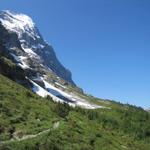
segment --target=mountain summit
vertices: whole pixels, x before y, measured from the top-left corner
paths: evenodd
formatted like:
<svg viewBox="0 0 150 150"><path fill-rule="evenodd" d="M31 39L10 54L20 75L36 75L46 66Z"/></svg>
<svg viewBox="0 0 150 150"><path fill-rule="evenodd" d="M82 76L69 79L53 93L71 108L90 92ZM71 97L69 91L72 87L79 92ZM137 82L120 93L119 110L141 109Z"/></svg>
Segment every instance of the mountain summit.
<svg viewBox="0 0 150 150"><path fill-rule="evenodd" d="M0 11L0 40L4 42L7 49L13 57L18 64L20 66L25 69L29 69L33 71L37 71L37 67L40 72L41 72L49 70L53 72L54 74L68 82L74 85L74 83L71 76L71 72L64 67L59 61L57 58L55 53L52 47L44 41L39 31L30 17L24 14L14 12L6 10L7 11Z"/></svg>

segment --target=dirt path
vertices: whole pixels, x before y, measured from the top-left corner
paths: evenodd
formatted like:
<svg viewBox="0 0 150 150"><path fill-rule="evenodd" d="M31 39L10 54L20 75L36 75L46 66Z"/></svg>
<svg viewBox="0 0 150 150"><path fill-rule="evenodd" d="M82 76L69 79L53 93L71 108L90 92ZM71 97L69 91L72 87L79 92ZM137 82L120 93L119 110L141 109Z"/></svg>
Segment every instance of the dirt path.
<svg viewBox="0 0 150 150"><path fill-rule="evenodd" d="M14 138L10 140L6 141L4 141L0 142L0 144L8 144L8 143L21 141L29 139L36 138L36 137L49 132L51 129L57 129L59 127L60 123L59 121L54 123L52 128L50 129L45 130L36 134L30 135L25 135L22 137L21 138L17 137Z"/></svg>

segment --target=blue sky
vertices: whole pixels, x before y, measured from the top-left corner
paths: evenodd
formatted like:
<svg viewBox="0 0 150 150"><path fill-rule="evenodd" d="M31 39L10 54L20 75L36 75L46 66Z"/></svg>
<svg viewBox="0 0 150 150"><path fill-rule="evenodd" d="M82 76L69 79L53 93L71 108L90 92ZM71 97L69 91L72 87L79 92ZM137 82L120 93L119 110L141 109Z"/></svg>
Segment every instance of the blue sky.
<svg viewBox="0 0 150 150"><path fill-rule="evenodd" d="M8 9L25 13L29 15L33 18L45 40L52 44L59 59L64 65L72 71L74 81L88 93L98 97L111 99L144 107L150 107L150 8L150 0L32 0L28 1L24 0L0 0L0 9L3 10Z"/></svg>

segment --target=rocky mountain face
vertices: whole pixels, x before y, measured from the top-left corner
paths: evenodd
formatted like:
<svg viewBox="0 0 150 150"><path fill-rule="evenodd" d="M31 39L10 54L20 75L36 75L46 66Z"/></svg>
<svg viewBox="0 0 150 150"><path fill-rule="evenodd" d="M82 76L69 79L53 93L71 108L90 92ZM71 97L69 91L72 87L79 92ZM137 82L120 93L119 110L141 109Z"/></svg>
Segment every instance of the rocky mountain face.
<svg viewBox="0 0 150 150"><path fill-rule="evenodd" d="M100 106L93 104L86 99L90 99L84 95L82 90L76 86L71 77L71 72L62 65L57 58L52 46L45 42L37 28L31 18L26 15L9 11L1 11L0 14L0 73L6 76L30 89L37 94L43 97L50 96L54 101L67 103L72 106L76 106L77 105L85 108L92 109L98 108L102 106Z"/></svg>
<svg viewBox="0 0 150 150"><path fill-rule="evenodd" d="M44 41L39 31L35 25L31 18L23 14L13 12L9 11L1 11L0 14L0 40L3 44L5 47L7 51L13 58L14 62L16 62L22 68L29 71L31 76L37 76L37 72L42 75L47 73L46 72L48 71L65 80L74 85L75 85L73 81L71 76L71 72L64 67L59 61L57 58L55 53L52 47Z"/></svg>

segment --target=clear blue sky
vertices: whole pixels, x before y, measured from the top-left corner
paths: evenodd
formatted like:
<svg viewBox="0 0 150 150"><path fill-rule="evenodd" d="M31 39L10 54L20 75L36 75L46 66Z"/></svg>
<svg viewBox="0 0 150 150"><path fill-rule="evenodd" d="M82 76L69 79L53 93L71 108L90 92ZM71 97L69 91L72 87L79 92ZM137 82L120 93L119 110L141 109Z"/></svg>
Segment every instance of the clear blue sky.
<svg viewBox="0 0 150 150"><path fill-rule="evenodd" d="M52 44L58 57L63 64L72 71L74 81L87 92L98 97L112 99L126 103L134 104L145 108L150 106L150 0L0 0L0 10L8 9L25 13L32 17L39 28L45 40Z"/></svg>

